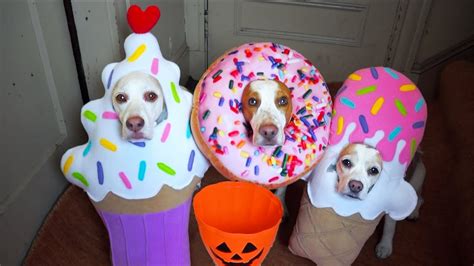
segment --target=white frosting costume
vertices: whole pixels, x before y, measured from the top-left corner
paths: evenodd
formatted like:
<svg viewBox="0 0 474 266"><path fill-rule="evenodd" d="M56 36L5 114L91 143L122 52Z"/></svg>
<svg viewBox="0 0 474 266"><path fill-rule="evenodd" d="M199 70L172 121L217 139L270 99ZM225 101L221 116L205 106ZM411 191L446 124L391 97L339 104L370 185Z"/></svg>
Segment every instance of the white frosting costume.
<svg viewBox="0 0 474 266"><path fill-rule="evenodd" d="M292 183L310 172L319 161L328 143L329 128L332 102L324 80L320 73L312 63L297 52L285 46L273 43L250 43L233 49L216 60L204 74L196 88L192 116L192 129L198 145L218 171L228 179L254 182L272 189ZM241 109L241 99L244 88L252 81L260 79L274 79L282 82L291 90L293 111L291 119L285 129L285 141L282 146L266 147L253 145L249 131L249 126L246 122Z"/></svg>
<svg viewBox="0 0 474 266"><path fill-rule="evenodd" d="M325 154L313 173L308 183L307 195L303 197L298 221L290 241L290 248L295 254L310 258L318 264L331 263L350 264L356 258L367 238L371 235L383 213L387 213L392 219L399 220L406 218L415 208L417 201L416 193L410 184L404 180L406 170L423 137L427 116L427 109L423 96L416 86L404 75L392 69L383 67L372 67L356 71L351 74L339 91L334 102L334 119L331 125L330 143ZM335 167L339 153L348 143L364 143L377 148L383 158L383 169L379 178L364 200L353 199L336 192L337 175ZM332 226L327 226L328 220L332 220ZM313 231L307 228L318 228Z"/></svg>
<svg viewBox="0 0 474 266"><path fill-rule="evenodd" d="M160 10L153 5L143 12L138 6L131 6L128 12L128 21L135 33L128 36L124 44L126 57L122 62L108 64L103 70L102 77L105 93L102 98L87 103L81 110L81 121L89 137L89 141L85 144L68 150L62 157L61 166L68 181L84 189L92 201L98 202L103 200L109 192L126 200L135 200L148 199L156 196L165 184L176 190L181 190L190 184L195 176L202 177L210 165L197 147L192 137L189 122L192 100L192 95L179 86L180 72L179 67L174 63L165 59L162 55L157 40L150 31L160 17ZM158 80L162 87L168 116L154 128L154 139L125 141L121 136L121 124L112 106L112 88L120 78L135 71L150 74ZM158 214L128 215L99 212L108 228L111 241L114 264L125 264L140 265L166 262L170 263L189 264L189 243L181 243L183 247L176 247L180 258L172 258L169 252L162 254L156 249L153 256L147 252L151 244L161 242L152 238L163 237L168 233L163 232L159 236L142 228L146 232L143 237L139 236L140 228L128 228L125 220L143 219L143 226L148 223L150 227L162 217ZM174 232L175 237L170 235L168 241L174 242L187 241L187 224L190 200L186 203L163 213L169 215L174 211L182 220L181 232ZM121 243L116 243L121 229L126 236L133 236ZM114 231L111 227L117 221L122 221L121 228ZM134 238L133 247L127 242ZM155 230L166 230L166 221L164 227ZM173 243L163 243L163 245L173 245Z"/></svg>

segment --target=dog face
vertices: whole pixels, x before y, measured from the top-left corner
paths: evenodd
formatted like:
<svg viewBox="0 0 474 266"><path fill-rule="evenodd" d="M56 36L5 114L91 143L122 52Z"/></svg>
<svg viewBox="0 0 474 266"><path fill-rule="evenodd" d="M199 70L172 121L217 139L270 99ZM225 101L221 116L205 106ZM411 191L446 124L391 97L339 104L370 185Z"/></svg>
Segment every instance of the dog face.
<svg viewBox="0 0 474 266"><path fill-rule="evenodd" d="M113 88L112 95L112 101L114 109L118 113L122 126L121 134L123 139L152 139L157 120L160 116L164 109L164 100L162 88L157 79L147 74L139 72L133 72L121 78Z"/></svg>
<svg viewBox="0 0 474 266"><path fill-rule="evenodd" d="M382 159L378 150L365 144L348 144L340 153L336 166L336 170L339 178L336 189L338 192L350 197L362 200L366 198L370 190L378 179L382 170Z"/></svg>
<svg viewBox="0 0 474 266"><path fill-rule="evenodd" d="M284 142L284 129L291 117L292 110L291 93L289 89L281 82L273 80L257 80L249 83L245 88L242 97L242 109L245 119L250 124L253 131L253 135L252 140L254 145L265 146L282 145Z"/></svg>

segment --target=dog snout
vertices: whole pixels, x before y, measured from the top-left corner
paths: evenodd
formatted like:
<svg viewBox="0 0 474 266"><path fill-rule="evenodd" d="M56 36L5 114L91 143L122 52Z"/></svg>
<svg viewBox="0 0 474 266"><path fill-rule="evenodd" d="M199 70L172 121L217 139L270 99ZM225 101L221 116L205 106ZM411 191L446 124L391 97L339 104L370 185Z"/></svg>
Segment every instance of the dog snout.
<svg viewBox="0 0 474 266"><path fill-rule="evenodd" d="M145 122L143 121L145 120L140 117L134 116L135 117L131 117L126 120L126 126L129 130L133 132L137 132L141 130L144 126Z"/></svg>
<svg viewBox="0 0 474 266"><path fill-rule="evenodd" d="M362 191L363 187L363 186L362 182L355 180L350 180L348 184L350 191L354 193L358 193L358 192Z"/></svg>
<svg viewBox="0 0 474 266"><path fill-rule="evenodd" d="M265 124L267 125L262 125L259 129L259 134L265 138L267 140L271 140L276 136L278 132L278 129L275 125L271 124Z"/></svg>

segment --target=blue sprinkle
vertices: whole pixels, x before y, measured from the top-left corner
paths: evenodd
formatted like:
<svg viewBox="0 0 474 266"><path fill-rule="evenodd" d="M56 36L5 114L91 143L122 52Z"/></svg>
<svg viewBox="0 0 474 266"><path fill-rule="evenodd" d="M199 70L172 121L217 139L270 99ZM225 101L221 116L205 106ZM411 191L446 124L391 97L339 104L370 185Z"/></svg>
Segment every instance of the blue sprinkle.
<svg viewBox="0 0 474 266"><path fill-rule="evenodd" d="M395 72L394 73L392 69L385 67L384 69L392 78L397 79L399 78L397 74Z"/></svg>
<svg viewBox="0 0 474 266"><path fill-rule="evenodd" d="M145 161L141 161L139 165L139 169L138 178L140 181L143 181L145 176L146 168L146 163Z"/></svg>
<svg viewBox="0 0 474 266"><path fill-rule="evenodd" d="M415 122L412 126L414 129L416 129L424 127L425 123L424 121L419 121Z"/></svg>
<svg viewBox="0 0 474 266"><path fill-rule="evenodd" d="M237 69L239 73L242 73L243 71L243 69L241 64L237 64Z"/></svg>
<svg viewBox="0 0 474 266"><path fill-rule="evenodd" d="M92 143L90 142L92 141L89 141L86 147L83 152L83 157L87 156L87 155L89 152L91 148Z"/></svg>
<svg viewBox="0 0 474 266"><path fill-rule="evenodd" d="M337 91L336 96L336 97L340 95L342 93L348 88L346 87L348 86L344 85Z"/></svg>
<svg viewBox="0 0 474 266"><path fill-rule="evenodd" d="M356 107L355 103L353 102L349 99L345 97L341 97L340 100L341 103L347 106L352 109L355 109Z"/></svg>
<svg viewBox="0 0 474 266"><path fill-rule="evenodd" d="M146 143L144 142L131 142L131 141L129 142L139 147L145 147L146 145Z"/></svg>
<svg viewBox="0 0 474 266"><path fill-rule="evenodd" d="M418 112L420 111L424 104L424 102L423 98L420 98L417 102L415 106L415 111Z"/></svg>
<svg viewBox="0 0 474 266"><path fill-rule="evenodd" d="M359 117L359 121L361 126L364 133L367 134L369 131L368 125L366 119L364 115L360 115Z"/></svg>
<svg viewBox="0 0 474 266"><path fill-rule="evenodd" d="M255 156L259 156L260 152L257 150L255 150L254 155Z"/></svg>
<svg viewBox="0 0 474 266"><path fill-rule="evenodd" d="M245 166L248 167L250 166L252 159L251 157L248 157L246 161L246 162Z"/></svg>
<svg viewBox="0 0 474 266"><path fill-rule="evenodd" d="M312 138L316 143L317 139L317 138L313 131L313 130L310 129L308 130Z"/></svg>
<svg viewBox="0 0 474 266"><path fill-rule="evenodd" d="M277 154L276 157L279 158L284 154L283 151L280 150Z"/></svg>
<svg viewBox="0 0 474 266"><path fill-rule="evenodd" d="M186 131L186 138L189 139L192 137L192 133L190 123L188 123Z"/></svg>
<svg viewBox="0 0 474 266"><path fill-rule="evenodd" d="M312 96L312 98L315 102L319 102L319 98L315 96Z"/></svg>
<svg viewBox="0 0 474 266"><path fill-rule="evenodd" d="M370 67L370 69L372 76L374 79L378 79L378 74L377 70L373 67Z"/></svg>
<svg viewBox="0 0 474 266"><path fill-rule="evenodd" d="M304 126L311 127L311 125L307 120L306 118L302 117L300 117L300 120L306 125Z"/></svg>
<svg viewBox="0 0 474 266"><path fill-rule="evenodd" d="M205 127L201 127L200 130L200 131L204 133L206 129Z"/></svg>
<svg viewBox="0 0 474 266"><path fill-rule="evenodd" d="M195 152L194 149L193 149L190 154L188 161L188 165L187 168L189 172L192 170L195 156Z"/></svg>
<svg viewBox="0 0 474 266"><path fill-rule="evenodd" d="M225 100L224 97L222 97L219 99L219 103L218 104L220 107L223 106Z"/></svg>
<svg viewBox="0 0 474 266"><path fill-rule="evenodd" d="M254 173L257 177L259 174L259 167L257 164L254 168Z"/></svg>
<svg viewBox="0 0 474 266"><path fill-rule="evenodd" d="M390 142L394 140L399 134L401 132L402 128L398 126L399 127L394 128L390 134L389 135L388 139Z"/></svg>
<svg viewBox="0 0 474 266"><path fill-rule="evenodd" d="M104 181L104 178L103 169L102 165L100 161L97 161L97 167L98 181L100 185L103 185Z"/></svg>
<svg viewBox="0 0 474 266"><path fill-rule="evenodd" d="M111 84L112 79L114 71L114 69L113 69L110 74L108 80L107 85L107 89L109 89Z"/></svg>

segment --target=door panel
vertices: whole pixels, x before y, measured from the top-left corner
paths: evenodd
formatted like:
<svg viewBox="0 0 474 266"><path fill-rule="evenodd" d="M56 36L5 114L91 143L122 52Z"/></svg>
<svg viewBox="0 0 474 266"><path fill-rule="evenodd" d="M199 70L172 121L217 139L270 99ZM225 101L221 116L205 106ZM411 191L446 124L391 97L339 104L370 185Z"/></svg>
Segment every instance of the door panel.
<svg viewBox="0 0 474 266"><path fill-rule="evenodd" d="M406 11L399 5L406 5L406 1L386 0L382 1L364 0L327 1L321 0L305 1L269 0L265 1L249 0L209 0L208 10L209 14L208 57L210 63L225 51L246 42L270 41L284 44L300 52L313 62L321 71L327 81L343 80L353 71L359 68L374 65L382 65L388 63L395 32L393 30L399 21L400 13Z"/></svg>

